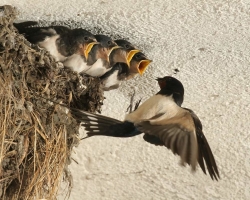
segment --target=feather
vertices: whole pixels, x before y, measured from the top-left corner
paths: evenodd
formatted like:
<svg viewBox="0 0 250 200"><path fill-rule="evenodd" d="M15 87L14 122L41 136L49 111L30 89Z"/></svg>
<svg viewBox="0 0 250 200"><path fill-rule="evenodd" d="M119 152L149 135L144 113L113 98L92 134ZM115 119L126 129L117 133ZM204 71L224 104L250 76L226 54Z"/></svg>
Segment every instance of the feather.
<svg viewBox="0 0 250 200"><path fill-rule="evenodd" d="M83 123L85 123L81 125L84 126L86 131L87 131L88 136L98 135L102 135L116 137L129 137L134 136L141 133L141 132L137 130L133 123L126 121L124 122L108 117L97 114L90 113L76 109L71 109L72 116L73 114L75 118Z"/></svg>

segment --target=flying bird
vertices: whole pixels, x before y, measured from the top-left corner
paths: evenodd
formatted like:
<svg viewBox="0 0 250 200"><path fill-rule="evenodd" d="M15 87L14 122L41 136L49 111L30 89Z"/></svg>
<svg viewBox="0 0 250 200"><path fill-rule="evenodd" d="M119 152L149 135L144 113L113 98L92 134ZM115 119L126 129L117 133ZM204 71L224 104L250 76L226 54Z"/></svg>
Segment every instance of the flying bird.
<svg viewBox="0 0 250 200"><path fill-rule="evenodd" d="M32 26L39 24L34 21L25 21L27 22L15 23L14 22L14 26L18 29L19 33L24 35L27 40L33 44L36 44L41 47L46 49L55 59L57 61L64 62L66 59L74 54L81 56L86 60L88 57L88 55L92 48L97 42L94 36L88 31L80 28L78 29L71 29L67 27L63 26L36 27Z"/></svg>
<svg viewBox="0 0 250 200"><path fill-rule="evenodd" d="M100 77L103 86L103 90L108 91L108 90L117 89L122 81L128 80L134 77L134 74L138 74L136 73L142 74L146 69L151 62L143 53L138 51L132 50L128 50L124 48L118 48L120 49L116 49L111 53L110 58L110 65L113 65L112 66L111 70L107 71L104 75ZM131 72L131 68L134 68L133 73Z"/></svg>
<svg viewBox="0 0 250 200"><path fill-rule="evenodd" d="M205 174L207 170L211 178L217 180L220 178L217 166L212 152L203 131L201 122L195 113L190 109L181 107L184 99L184 87L180 81L173 77L167 76L157 79L160 89L158 93L152 96L131 113L126 115L124 121L120 121L112 118L100 115L72 109L70 110L76 119L80 121L85 128L89 137L99 135L118 137L131 137L139 134L144 133L144 140L155 145L163 145L169 149L175 154L179 155L181 160L181 164L185 165L186 163L190 165L193 171L195 170L198 163Z"/></svg>

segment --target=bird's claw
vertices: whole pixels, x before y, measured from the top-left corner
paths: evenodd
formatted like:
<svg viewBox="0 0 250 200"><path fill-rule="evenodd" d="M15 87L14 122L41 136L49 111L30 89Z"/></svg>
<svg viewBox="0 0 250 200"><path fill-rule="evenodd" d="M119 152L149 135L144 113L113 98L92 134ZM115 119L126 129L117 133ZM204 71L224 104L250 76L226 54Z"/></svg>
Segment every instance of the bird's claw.
<svg viewBox="0 0 250 200"><path fill-rule="evenodd" d="M129 113L133 112L132 108L133 110L133 105L135 94L136 93L134 88L133 93L130 99L130 104L127 109L126 112L130 112Z"/></svg>

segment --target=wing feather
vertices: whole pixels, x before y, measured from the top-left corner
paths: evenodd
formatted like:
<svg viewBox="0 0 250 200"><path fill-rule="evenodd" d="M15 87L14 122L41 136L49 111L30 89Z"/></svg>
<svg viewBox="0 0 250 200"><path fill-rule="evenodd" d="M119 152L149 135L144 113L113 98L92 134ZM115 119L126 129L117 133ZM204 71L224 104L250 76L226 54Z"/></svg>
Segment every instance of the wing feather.
<svg viewBox="0 0 250 200"><path fill-rule="evenodd" d="M181 164L183 165L186 163L192 166L192 170L195 170L197 164L198 152L198 146L195 132L194 123L190 125L186 121L190 122L191 116L187 111L183 110L183 111L179 113L175 116L171 118L161 118L161 120L155 119L141 122L135 125L139 130L147 134L156 136L162 141L167 148L171 150L174 154L178 154L181 158ZM150 123L153 122L153 125Z"/></svg>
<svg viewBox="0 0 250 200"><path fill-rule="evenodd" d="M199 119L192 110L185 108L178 112L174 117L170 118L166 118L162 117L159 121L158 119L143 121L136 124L137 129L146 134L157 137L163 142L165 146L169 149L175 154L179 155L181 159L181 164L185 165L185 163L189 164L194 171L198 163L206 175L206 167L211 178L218 180L219 174L217 166L213 155L209 145L202 131L202 125Z"/></svg>
<svg viewBox="0 0 250 200"><path fill-rule="evenodd" d="M197 139L199 146L199 153L198 162L204 173L206 174L206 169L208 170L210 177L214 180L218 180L220 177L217 165L214 157L210 147L204 134L202 130L202 125L198 117L192 110L185 108L185 110L189 111L193 119L196 129ZM205 164L207 165L205 169Z"/></svg>

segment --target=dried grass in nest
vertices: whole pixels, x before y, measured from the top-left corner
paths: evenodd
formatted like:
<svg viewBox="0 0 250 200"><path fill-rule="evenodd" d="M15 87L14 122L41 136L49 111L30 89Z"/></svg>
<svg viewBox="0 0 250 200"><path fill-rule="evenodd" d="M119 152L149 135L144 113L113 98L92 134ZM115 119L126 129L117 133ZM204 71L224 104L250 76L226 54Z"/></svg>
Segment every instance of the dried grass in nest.
<svg viewBox="0 0 250 200"><path fill-rule="evenodd" d="M25 40L23 36L18 34L12 24L16 14L16 10L10 6L4 6L0 8L0 116L0 199L56 199L56 195L60 181L65 176L70 183L67 168L68 163L69 165L71 151L73 146L78 144L78 138L77 136L79 125L71 116L65 108L46 100L48 99L66 104L72 107L87 110L92 112L96 111L100 111L103 99L103 92L99 89L100 84L99 79L76 75L70 71L65 69L55 62L47 52L41 49L36 46L32 46Z"/></svg>

